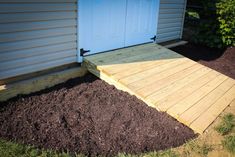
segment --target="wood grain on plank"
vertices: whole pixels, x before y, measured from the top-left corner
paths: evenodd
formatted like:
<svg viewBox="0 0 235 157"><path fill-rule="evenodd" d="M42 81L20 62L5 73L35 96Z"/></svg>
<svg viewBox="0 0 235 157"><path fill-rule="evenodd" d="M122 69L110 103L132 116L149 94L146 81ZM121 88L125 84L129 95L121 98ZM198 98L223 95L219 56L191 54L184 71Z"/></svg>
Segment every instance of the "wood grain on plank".
<svg viewBox="0 0 235 157"><path fill-rule="evenodd" d="M146 44L133 47L122 49L115 50L102 53L99 53L94 55L86 56L85 58L94 63L97 63L97 60L104 59L109 58L107 57L111 58L116 56L123 55L126 53L130 53L135 52L137 53L137 51L141 51L146 48L151 49L153 48L158 49L163 48L159 45L154 44L150 43L152 44Z"/></svg>
<svg viewBox="0 0 235 157"><path fill-rule="evenodd" d="M178 119L179 119L189 125L195 120L205 111L214 103L221 97L223 96L225 92L227 92L234 84L234 80L230 79L226 79L226 81L225 81L216 88L211 92L190 108L182 114L181 115Z"/></svg>
<svg viewBox="0 0 235 157"><path fill-rule="evenodd" d="M157 52L160 53L161 51L165 51L167 50L162 47L157 46L150 44L148 45L150 46L139 46L139 48L132 47L124 49L116 50L107 53L103 53L99 54L94 58L91 61L97 65L110 65L123 62L122 60L129 61L133 61L133 58L138 58L139 60L144 57L151 56ZM89 56L85 59L87 59L91 60L90 57L94 57L94 54L93 56Z"/></svg>
<svg viewBox="0 0 235 157"><path fill-rule="evenodd" d="M160 80L156 79L154 79L150 81L144 81L141 85L142 88L138 89L137 92L142 95L145 96L147 96L153 93L154 92L159 90L166 86L171 84L186 77L191 74L200 69L201 69L205 68L201 65L197 64L194 65L186 68L181 71L179 71L174 74Z"/></svg>
<svg viewBox="0 0 235 157"><path fill-rule="evenodd" d="M234 99L235 101L235 86L233 86L230 90L226 92L223 96L207 109L204 113L200 115L200 117L195 120L195 121L189 126L195 130L197 130L201 133L203 133L203 132L216 118Z"/></svg>
<svg viewBox="0 0 235 157"><path fill-rule="evenodd" d="M172 74L178 72L175 70L181 70L182 68L183 67L178 67L182 64L186 64L183 66L188 66L192 65L192 63L188 63L187 60L187 59L182 58L180 59L176 59L175 61L165 64L161 65L151 69L126 77L119 80L121 82L124 84L128 85L137 81L142 80L148 81L148 79L153 79L153 77L159 77L163 78L168 76ZM169 72L165 70L169 70L171 72ZM156 74L158 76L152 76ZM134 88L133 86L129 88ZM163 72L165 73L160 73Z"/></svg>
<svg viewBox="0 0 235 157"><path fill-rule="evenodd" d="M160 90L154 93L147 97L146 98L147 100L151 102L159 109L165 111L166 109L163 105L158 103L158 100L160 100L168 96L173 93L175 93L180 89L186 85L188 85L193 81L204 75L209 72L209 69L207 68L204 68L200 69L194 73L187 76L182 79L175 82Z"/></svg>
<svg viewBox="0 0 235 157"><path fill-rule="evenodd" d="M116 73L122 74L123 72L127 73L131 73L133 71L131 70L136 70L140 68L144 70L146 68L155 64L164 64L164 62L168 62L173 61L177 58L179 58L179 57L171 55L169 58L169 52L165 51L161 52L163 53L159 53L152 55L148 55L150 56L145 55L140 61L131 62L127 62L124 60L122 60L122 62L117 63L106 66L98 66L98 69L101 69L107 73L107 74L111 75L118 74ZM133 55L134 57L134 54Z"/></svg>
<svg viewBox="0 0 235 157"><path fill-rule="evenodd" d="M218 75L218 76L208 83L192 93L182 100L177 103L167 111L176 118L178 118L181 114L187 110L196 103L204 97L218 86L227 79L227 77L223 75Z"/></svg>
<svg viewBox="0 0 235 157"><path fill-rule="evenodd" d="M204 75L192 82L188 85L186 85L177 91L177 94L175 93L170 94L170 95L165 98L162 99L158 101L160 105L161 104L162 104L166 105L167 111L170 115L174 115L175 114L171 112L170 108L172 107L180 101L187 97L187 96L191 94L195 91L200 88L213 79L220 74L212 69L210 72L205 75Z"/></svg>

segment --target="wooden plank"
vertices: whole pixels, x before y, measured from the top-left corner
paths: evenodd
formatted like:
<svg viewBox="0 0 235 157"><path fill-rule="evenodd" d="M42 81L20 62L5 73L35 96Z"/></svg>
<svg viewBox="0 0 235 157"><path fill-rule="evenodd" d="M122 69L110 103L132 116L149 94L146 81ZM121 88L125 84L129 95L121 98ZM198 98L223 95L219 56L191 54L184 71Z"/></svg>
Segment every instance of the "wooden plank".
<svg viewBox="0 0 235 157"><path fill-rule="evenodd" d="M144 72L157 67L171 62L174 60L165 60L163 61L157 62L153 62L153 63L149 65L150 64L143 64L139 66L137 66L133 68L130 67L130 69L124 70L122 71L124 72L117 73L109 76L111 77L118 81L119 80L123 78L127 77L131 75L134 75L139 73ZM107 74L106 70L102 71Z"/></svg>
<svg viewBox="0 0 235 157"><path fill-rule="evenodd" d="M98 59L92 56L96 62L91 61L85 57L85 63L91 72L103 80L119 89L127 92L132 95L134 95L143 101L149 106L153 107L160 111L167 111L169 114L190 127L190 123L195 131L201 133L231 101L235 101L234 89L230 91L232 86L235 88L233 80L213 70L175 53L162 47L158 49L153 44L148 44L144 46L138 46L128 50L117 50L114 54L109 53L107 57L102 57ZM200 126L199 117L203 116L200 121L205 120L207 115L209 120ZM189 111L192 111L186 118L182 119L178 118ZM186 122L188 118L193 118L192 122ZM205 114L209 111L209 112L213 113L213 116ZM102 54L102 56L106 56L106 54ZM195 105L199 105L196 108Z"/></svg>
<svg viewBox="0 0 235 157"><path fill-rule="evenodd" d="M122 83L127 85L131 85L128 87L133 89L135 88L135 84L132 85L132 83L136 82L138 85L140 84L136 81L142 82L144 82L140 80L145 79L147 79L149 77L162 72L166 70L167 69L169 69L176 66L187 62L187 59L181 58L183 59L176 59L175 61L165 64L159 66L145 71L141 72L137 74L132 75L119 80Z"/></svg>
<svg viewBox="0 0 235 157"><path fill-rule="evenodd" d="M220 114L234 99L235 101L235 86L233 86L229 91L224 94L221 98L212 105L211 105L209 109L207 110L198 118L190 125L191 128L198 131L199 133L203 133L207 128Z"/></svg>
<svg viewBox="0 0 235 157"><path fill-rule="evenodd" d="M185 98L189 95L193 93L195 91L200 88L213 79L219 75L219 73L213 70L210 71L210 72L205 75L204 75L187 85L186 85L177 91L177 93L173 93L166 97L158 101L159 103L157 104L164 104L164 106L169 114L172 115L171 112L170 108L180 101Z"/></svg>
<svg viewBox="0 0 235 157"><path fill-rule="evenodd" d="M139 61L148 61L153 60L152 56L157 56L157 58L159 54L166 52L171 50L168 50L163 47L159 46L154 46L157 44L149 44L149 46L148 47L144 46L139 48L140 49L134 48L130 48L113 51L107 53L107 55L103 55L106 53L97 56L96 58L90 59L90 58L94 56L84 57L99 67L98 68L98 69L102 68L100 66L104 67L106 65L112 65L124 63L131 63ZM172 58L183 58L183 56L175 53L167 53L169 54L165 57ZM154 60L156 59L155 57Z"/></svg>
<svg viewBox="0 0 235 157"><path fill-rule="evenodd" d="M83 68L79 67L75 67L77 68L73 68L66 70L45 75L27 80L5 85L0 86L0 101L5 101L20 94L28 94L42 90L53 86L60 83L67 81L67 80L72 78L84 76L86 74L87 70Z"/></svg>
<svg viewBox="0 0 235 157"><path fill-rule="evenodd" d="M154 68L150 70L122 79L119 81L122 82L124 84L128 85L128 87L134 90L137 90L152 84L152 83L167 77L185 69L189 67L194 65L195 63L190 61L189 63L187 59L177 59L176 61L165 64L154 69Z"/></svg>
<svg viewBox="0 0 235 157"><path fill-rule="evenodd" d="M228 79L225 81L214 90L212 92L205 96L205 97L195 104L190 108L182 114L181 115L178 119L184 123L189 125L195 120L205 111L221 97L225 94L224 93L228 91L234 84L234 80L230 79Z"/></svg>
<svg viewBox="0 0 235 157"><path fill-rule="evenodd" d="M181 57L174 55L159 55L156 53L152 54L142 54L141 56L137 56L133 55L133 57L129 57L128 59L124 59L120 61L121 64L132 63L143 63L143 65L145 65L144 62L149 62L154 61L158 62L156 60L156 55L157 57L158 55L157 60L159 60L159 62L166 62L164 61L166 60L170 60L170 62L176 60L176 59L180 59ZM101 70L106 73L109 71L105 69L107 68L102 66L101 69L99 66L98 69ZM124 71L118 71L120 72L115 74L117 75L113 77L119 76L119 74L124 75L123 72ZM133 72L133 68L130 69L128 66L129 74L132 74ZM145 69L145 66L140 66L139 68ZM166 53L164 50L163 53ZM155 57L152 56L155 55ZM121 78L120 76L119 80ZM162 64L164 63L159 63ZM110 67L109 65L108 67ZM167 62L169 61L166 61Z"/></svg>
<svg viewBox="0 0 235 157"><path fill-rule="evenodd" d="M195 91L191 94L189 95L185 98L177 103L167 111L174 117L178 119L179 116L188 109L196 103L206 95L216 88L218 86L227 79L227 77L223 75L218 75L218 76L213 79L213 80L209 82L205 85L203 86L199 89Z"/></svg>
<svg viewBox="0 0 235 157"><path fill-rule="evenodd" d="M177 42L165 45L164 47L169 48L177 47L178 46L185 45L189 42L187 41L179 41Z"/></svg>
<svg viewBox="0 0 235 157"><path fill-rule="evenodd" d="M113 57L108 63L105 59L105 61L101 61L104 63L94 63L97 65L97 69L101 70L102 71L106 71L104 72L109 73L109 70L105 70L110 68L112 68L110 67L126 64L130 64L142 62L149 61L153 61L157 58L159 57L167 51L163 49L159 49L159 51L155 52L156 51L152 51L146 54L143 53L144 51L138 54L134 53L129 54L129 58L128 56L124 56L124 58L120 58L120 59ZM156 56L156 58L153 58L153 56ZM175 57L177 56L172 56L172 58ZM120 57L119 55L118 57ZM110 73L109 75L111 75Z"/></svg>
<svg viewBox="0 0 235 157"><path fill-rule="evenodd" d="M179 56L178 55L174 55L175 53L171 54L173 53L169 51L155 51L157 52L152 55L148 56L143 56L144 60L143 60L136 62L127 63L123 63L112 65L101 67L98 66L98 68L103 70L110 75L115 75L113 74L119 73L125 71L125 72L127 71L132 72L130 71L140 68L138 67L144 68L142 67L147 67L156 63L160 62L164 62L166 60L174 60L175 58L179 58Z"/></svg>
<svg viewBox="0 0 235 157"><path fill-rule="evenodd" d="M132 72L133 70L137 70L137 72L139 68L145 68L147 69L152 67L153 65L158 64L164 64L160 62L165 62L163 61L154 60L152 61L143 61L142 63L142 61L130 63L123 63L119 64L111 65L107 67L101 68L106 74L111 76L118 73L127 72L127 71Z"/></svg>
<svg viewBox="0 0 235 157"><path fill-rule="evenodd" d="M169 85L173 84L179 80L186 80L188 82L186 78L188 78L186 77L194 72L197 73L196 71L202 68L203 68L203 66L199 64L196 64L194 65L184 69L183 70L176 73L160 80L158 80L136 91L138 93L144 97L146 97L146 98L152 94L160 90L162 91L164 87L168 86ZM155 95L156 96L158 94L154 95L151 97L156 99Z"/></svg>
<svg viewBox="0 0 235 157"><path fill-rule="evenodd" d="M133 53L133 52L129 54L123 55L122 56L120 55L116 57L111 57L113 58L108 61L106 59L102 60L99 60L99 63L94 63L96 64L98 69L100 70L104 70L106 68L117 64L132 63L147 61L152 61L154 60L153 56L155 55L158 56L158 53L164 53L167 51L164 49L160 49L157 51L149 51L149 52L145 50L140 51L140 53ZM178 57L175 55L169 55L166 57L173 58L180 58L180 56ZM146 53L147 52L149 53Z"/></svg>
<svg viewBox="0 0 235 157"><path fill-rule="evenodd" d="M94 54L96 55L86 56L85 58L90 61L94 63L96 63L100 60L106 59L106 60L114 58L116 56L123 55L135 52L137 50L136 54L137 53L140 52L144 49L146 48L151 49L155 48L158 49L163 48L159 45L155 44L151 43L151 44L140 45L135 47L133 47L122 49L110 51L104 53Z"/></svg>
<svg viewBox="0 0 235 157"><path fill-rule="evenodd" d="M149 101L148 102L152 103L160 110L164 111L167 109L164 106L164 105L158 103L158 100L160 100L168 96L173 93L175 93L180 89L186 85L188 85L193 81L204 75L210 71L210 69L206 68L202 68L192 74L189 75L180 80L177 81L158 91L154 92L154 93L147 97L145 98Z"/></svg>

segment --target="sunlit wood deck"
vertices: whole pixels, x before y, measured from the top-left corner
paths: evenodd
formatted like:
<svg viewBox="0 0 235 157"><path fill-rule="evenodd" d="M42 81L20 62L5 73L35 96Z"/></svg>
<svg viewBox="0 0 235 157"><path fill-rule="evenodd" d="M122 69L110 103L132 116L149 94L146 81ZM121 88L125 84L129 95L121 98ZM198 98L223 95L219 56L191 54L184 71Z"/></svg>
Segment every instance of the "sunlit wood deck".
<svg viewBox="0 0 235 157"><path fill-rule="evenodd" d="M122 49L90 56L84 58L84 64L88 70L108 83L113 85L121 90L126 91L144 101L148 105L155 108L160 111L165 111L170 115L191 128L196 132L203 133L205 130L216 118L235 98L235 80L209 68L195 62L157 44L147 44L138 46Z"/></svg>

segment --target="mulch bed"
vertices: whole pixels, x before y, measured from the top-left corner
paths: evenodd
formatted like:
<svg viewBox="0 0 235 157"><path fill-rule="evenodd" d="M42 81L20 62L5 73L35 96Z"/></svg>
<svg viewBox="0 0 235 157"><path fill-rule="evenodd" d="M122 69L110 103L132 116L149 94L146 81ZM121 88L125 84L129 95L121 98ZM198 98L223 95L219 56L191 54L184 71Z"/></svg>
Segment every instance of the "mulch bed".
<svg viewBox="0 0 235 157"><path fill-rule="evenodd" d="M90 74L82 78L77 78L43 91L27 96L15 98L7 102L1 103L0 112L0 137L4 139L15 140L18 142L35 145L40 148L51 148L55 150L81 153L90 156L102 155L105 156L112 156L120 152L135 154L149 151L160 150L178 146L183 144L188 140L196 137L193 131L169 116L165 113L159 112L145 104L134 96L132 96L125 92L120 91Z"/></svg>
<svg viewBox="0 0 235 157"><path fill-rule="evenodd" d="M235 47L231 47L224 50L214 49L210 48L200 45L190 43L185 45L172 48L172 50L181 54L189 58L211 68L224 74L234 79L235 79Z"/></svg>

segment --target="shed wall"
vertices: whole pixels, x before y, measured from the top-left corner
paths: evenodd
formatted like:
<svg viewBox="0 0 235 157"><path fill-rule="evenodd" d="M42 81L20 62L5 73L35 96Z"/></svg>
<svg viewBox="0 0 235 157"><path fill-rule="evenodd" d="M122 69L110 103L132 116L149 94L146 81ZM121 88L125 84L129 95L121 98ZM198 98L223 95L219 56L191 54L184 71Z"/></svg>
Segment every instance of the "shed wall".
<svg viewBox="0 0 235 157"><path fill-rule="evenodd" d="M77 58L77 0L5 0L0 0L0 79L3 79L33 72L39 71L50 68L70 63L76 62Z"/></svg>
<svg viewBox="0 0 235 157"><path fill-rule="evenodd" d="M4 79L16 76L39 71L67 64L72 63L77 61L77 4L77 0L4 0L0 0L0 79ZM185 12L186 0L160 0L159 18L157 31L158 35L157 41L158 43L181 38L183 29L184 13Z"/></svg>
<svg viewBox="0 0 235 157"><path fill-rule="evenodd" d="M184 21L185 8L186 6L187 0L160 0L159 14L159 18L157 32L157 43L159 43L176 39L178 39L182 38L183 25Z"/></svg>

